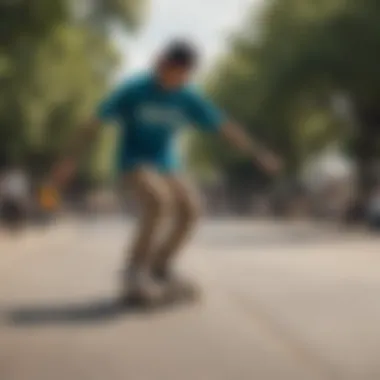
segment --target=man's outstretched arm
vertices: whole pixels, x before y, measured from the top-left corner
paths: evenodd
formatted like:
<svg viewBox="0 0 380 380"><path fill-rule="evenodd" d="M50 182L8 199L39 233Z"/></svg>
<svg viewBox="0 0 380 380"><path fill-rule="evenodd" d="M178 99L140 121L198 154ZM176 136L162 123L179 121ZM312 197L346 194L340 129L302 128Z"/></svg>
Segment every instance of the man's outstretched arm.
<svg viewBox="0 0 380 380"><path fill-rule="evenodd" d="M125 82L103 100L97 107L94 117L86 122L79 130L77 134L71 142L60 163L53 168L53 180L56 186L61 186L65 184L75 172L77 165L86 148L95 138L100 127L103 123L115 121L119 115L129 107L131 102L134 97L135 85L129 82Z"/></svg>
<svg viewBox="0 0 380 380"><path fill-rule="evenodd" d="M64 186L67 182L74 174L77 168L79 162L87 147L93 142L96 136L102 122L94 117L83 124L70 142L62 157L53 168L52 176L52 180L55 186L61 187Z"/></svg>
<svg viewBox="0 0 380 380"><path fill-rule="evenodd" d="M247 134L243 128L232 122L224 122L219 129L221 135L232 145L244 154L250 157L268 172L275 174L281 169L281 161L277 157L277 156L268 150L259 142L251 136Z"/></svg>
<svg viewBox="0 0 380 380"><path fill-rule="evenodd" d="M211 102L204 96L198 92L192 91L189 97L189 117L201 131L210 132L217 132L221 135L232 145L244 154L248 156L255 161L266 170L272 173L277 173L281 168L281 163L279 159L259 142L246 133L242 127L230 120Z"/></svg>
<svg viewBox="0 0 380 380"><path fill-rule="evenodd" d="M101 125L101 121L96 118L91 118L84 123L79 129L73 140L71 141L70 145L67 150L67 156L75 159L79 159L85 150L88 146L96 137Z"/></svg>

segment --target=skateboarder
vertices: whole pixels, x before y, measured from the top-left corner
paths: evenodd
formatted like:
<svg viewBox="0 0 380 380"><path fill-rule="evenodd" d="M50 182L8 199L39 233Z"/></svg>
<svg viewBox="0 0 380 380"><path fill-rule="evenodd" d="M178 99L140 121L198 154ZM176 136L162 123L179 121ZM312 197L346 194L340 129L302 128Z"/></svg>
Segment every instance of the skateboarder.
<svg viewBox="0 0 380 380"><path fill-rule="evenodd" d="M276 157L247 135L244 130L231 121L209 101L188 84L199 60L197 50L188 42L178 41L170 44L158 58L152 70L127 80L101 103L94 118L86 124L72 146L69 155L59 163L54 171L54 178L57 184L64 184L73 173L80 154L104 122L113 121L117 122L121 130L117 155L118 168L124 182L131 189L141 208L141 217L135 239L129 249L129 255L122 296L134 296L148 300L154 299L162 293L162 287L174 281L182 281L173 275L173 261L193 230L199 215L201 207L195 191L185 179L180 160L176 150L176 141L182 130L195 127L202 132L222 136L238 149L260 164L266 171L275 172L279 169L279 163ZM160 235L161 219L169 212L172 218L172 225L166 236Z"/></svg>

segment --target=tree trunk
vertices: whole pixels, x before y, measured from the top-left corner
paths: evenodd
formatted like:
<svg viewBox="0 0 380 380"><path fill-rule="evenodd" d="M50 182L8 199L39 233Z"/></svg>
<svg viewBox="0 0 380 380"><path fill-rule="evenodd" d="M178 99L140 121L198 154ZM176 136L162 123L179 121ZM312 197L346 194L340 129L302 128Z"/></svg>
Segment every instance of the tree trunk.
<svg viewBox="0 0 380 380"><path fill-rule="evenodd" d="M346 217L348 223L356 223L365 221L369 200L374 187L377 181L375 167L377 156L377 140L379 136L380 118L380 111L376 109L372 110L366 110L358 113L359 128L356 133L354 145L354 156L356 163L356 195L352 203L349 208Z"/></svg>

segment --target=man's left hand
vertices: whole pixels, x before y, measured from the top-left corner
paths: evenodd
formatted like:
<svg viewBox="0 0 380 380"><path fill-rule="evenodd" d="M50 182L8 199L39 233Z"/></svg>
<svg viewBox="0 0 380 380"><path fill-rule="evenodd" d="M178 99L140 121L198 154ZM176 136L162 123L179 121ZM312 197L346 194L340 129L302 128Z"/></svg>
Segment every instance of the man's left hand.
<svg viewBox="0 0 380 380"><path fill-rule="evenodd" d="M282 162L276 155L269 151L264 151L260 153L260 154L256 156L256 160L259 164L268 174L275 175L279 174L283 167L283 163Z"/></svg>

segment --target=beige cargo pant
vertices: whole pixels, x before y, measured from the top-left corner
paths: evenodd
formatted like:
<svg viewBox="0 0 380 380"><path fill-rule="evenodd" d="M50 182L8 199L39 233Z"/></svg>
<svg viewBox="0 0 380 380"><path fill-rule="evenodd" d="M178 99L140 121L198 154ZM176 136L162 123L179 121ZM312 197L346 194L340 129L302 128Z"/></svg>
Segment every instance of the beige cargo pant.
<svg viewBox="0 0 380 380"><path fill-rule="evenodd" d="M200 214L201 206L200 199L196 192L186 179L176 175L163 175L151 168L139 168L126 175L125 180L126 185L140 206L140 215L134 240L129 248L129 264L132 268L155 271L166 270L175 258L193 231Z"/></svg>

